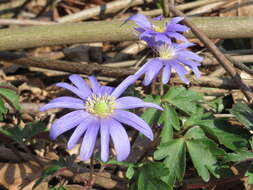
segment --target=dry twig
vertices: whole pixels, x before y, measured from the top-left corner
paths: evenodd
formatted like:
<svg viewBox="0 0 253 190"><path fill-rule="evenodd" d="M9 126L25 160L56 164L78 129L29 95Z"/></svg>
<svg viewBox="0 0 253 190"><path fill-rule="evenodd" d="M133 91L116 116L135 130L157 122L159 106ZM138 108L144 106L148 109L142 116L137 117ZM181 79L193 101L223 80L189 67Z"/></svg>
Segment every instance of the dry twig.
<svg viewBox="0 0 253 190"><path fill-rule="evenodd" d="M58 23L46 21L33 20L23 19L0 19L0 25L13 25L28 26L43 25L57 24Z"/></svg>
<svg viewBox="0 0 253 190"><path fill-rule="evenodd" d="M212 53L215 57L220 63L228 73L234 80L237 83L249 102L251 102L253 95L251 89L244 83L239 75L236 71L235 69L230 62L226 57L214 44L207 36L207 35L195 26L188 18L184 18L183 22L188 26L190 27L192 31L201 42L205 44L205 45ZM174 7L169 5L171 12L177 16L185 17L185 16L182 12L178 10Z"/></svg>
<svg viewBox="0 0 253 190"><path fill-rule="evenodd" d="M26 66L30 66L44 68L54 70L63 71L67 72L85 74L89 75L96 74L102 76L116 77L117 78L124 77L132 74L137 70L133 69L126 69L111 67L102 66L96 63L82 63L66 61L54 60L50 60L45 58L41 58L23 55L24 54L18 54L7 52L0 52L0 60L5 61L11 62L17 64Z"/></svg>
<svg viewBox="0 0 253 190"><path fill-rule="evenodd" d="M60 23L71 22L83 20L102 14L110 13L114 13L126 7L130 6L134 6L142 4L148 2L152 2L152 0L118 0L120 1L115 1L108 3L105 5L98 6L96 7L81 11L77 13L65 16L58 19L56 20Z"/></svg>
<svg viewBox="0 0 253 190"><path fill-rule="evenodd" d="M7 50L14 50L24 48L30 48L54 45L73 44L79 43L100 42L134 40L138 38L133 31L133 23L128 23L122 26L123 21L119 21L109 21L91 22L77 23L59 24L44 26L34 26L11 29L4 29L0 30L1 41L0 42L0 51ZM204 17L200 18L191 18L192 21L211 38L238 38L253 37L253 21L252 17L231 17L227 18ZM185 34L188 37L194 37L190 32ZM104 29L98 31L98 27ZM218 27L212 27L214 26L220 26Z"/></svg>

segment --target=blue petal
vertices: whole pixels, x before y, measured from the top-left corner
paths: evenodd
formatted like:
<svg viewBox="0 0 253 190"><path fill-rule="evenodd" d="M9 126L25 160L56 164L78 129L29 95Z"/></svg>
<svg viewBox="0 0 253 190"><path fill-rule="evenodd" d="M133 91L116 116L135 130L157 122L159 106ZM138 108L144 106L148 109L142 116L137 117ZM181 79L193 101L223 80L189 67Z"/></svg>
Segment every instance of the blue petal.
<svg viewBox="0 0 253 190"><path fill-rule="evenodd" d="M59 82L61 83L57 83L56 86L64 88L72 92L78 96L83 99L86 99L87 98L87 94L84 92L75 87L74 86L64 82Z"/></svg>
<svg viewBox="0 0 253 190"><path fill-rule="evenodd" d="M112 96L116 98L118 98L130 85L134 84L137 79L137 77L133 75L131 75L129 76L120 83L114 90L111 95Z"/></svg>
<svg viewBox="0 0 253 190"><path fill-rule="evenodd" d="M98 94L100 91L100 85L97 80L95 76L90 76L88 77L91 84L93 93Z"/></svg>
<svg viewBox="0 0 253 190"><path fill-rule="evenodd" d="M145 31L145 29L137 27L134 27L134 29L140 33L146 32Z"/></svg>
<svg viewBox="0 0 253 190"><path fill-rule="evenodd" d="M78 109L83 109L85 108L84 103L80 104L81 103L67 102L61 102L57 103L49 103L40 108L40 111L45 111L49 109L60 108Z"/></svg>
<svg viewBox="0 0 253 190"><path fill-rule="evenodd" d="M171 66L168 64L166 64L163 70L162 79L163 84L167 84L169 81L171 74Z"/></svg>
<svg viewBox="0 0 253 190"><path fill-rule="evenodd" d="M58 108L63 108L80 109L84 109L84 104L83 100L76 98L65 96L61 97L59 97L52 100L47 104L40 108L40 111L45 111L49 109Z"/></svg>
<svg viewBox="0 0 253 190"><path fill-rule="evenodd" d="M106 95L110 95L113 91L115 88L108 86L101 86L100 90L100 94L103 95L108 94Z"/></svg>
<svg viewBox="0 0 253 190"><path fill-rule="evenodd" d="M133 21L138 25L143 28L148 29L152 28L152 26L148 19L143 15L141 14L137 14L135 15L134 15L128 18L124 23L124 24L129 21Z"/></svg>
<svg viewBox="0 0 253 190"><path fill-rule="evenodd" d="M201 76L201 74L198 68L199 67L193 67L192 70L198 80Z"/></svg>
<svg viewBox="0 0 253 190"><path fill-rule="evenodd" d="M80 103L80 104L84 102L82 99L76 98L69 96L61 96L63 97L58 97L50 101L49 103L53 103L66 102Z"/></svg>
<svg viewBox="0 0 253 190"><path fill-rule="evenodd" d="M125 97L120 98L115 101L116 105L116 109L131 109L141 107L146 107L153 108L161 110L164 110L161 107L155 104L147 102L145 102L142 100L136 97L127 96Z"/></svg>
<svg viewBox="0 0 253 190"><path fill-rule="evenodd" d="M70 138L68 142L67 147L69 149L71 149L76 145L80 138L85 132L90 125L92 128L91 123L94 122L94 118L91 116L92 117L88 117L83 120L76 128Z"/></svg>
<svg viewBox="0 0 253 190"><path fill-rule="evenodd" d="M143 32L143 33L139 35L139 38L144 41L149 45L147 46L154 47L156 45L156 41L155 40L154 35L149 35L151 34L147 32Z"/></svg>
<svg viewBox="0 0 253 190"><path fill-rule="evenodd" d="M179 24L175 24L169 23L171 24L167 24L166 27L166 32L188 32L186 31L190 30L190 28L184 25Z"/></svg>
<svg viewBox="0 0 253 190"><path fill-rule="evenodd" d="M110 132L113 142L116 152L118 161L122 161L126 159L127 158L129 154L131 149L130 148L130 143L126 131L122 125L117 121L113 119L110 119L108 123L109 128Z"/></svg>
<svg viewBox="0 0 253 190"><path fill-rule="evenodd" d="M112 116L114 119L120 122L128 125L134 128L142 133L151 140L153 140L153 133L151 129L146 122L139 117L135 114L127 111L121 110L115 110L113 115Z"/></svg>
<svg viewBox="0 0 253 190"><path fill-rule="evenodd" d="M63 116L53 123L53 124L50 131L50 136L53 140L57 138L58 136L67 131L80 124L89 114L86 112L82 110L77 110L79 111L74 111L67 114Z"/></svg>
<svg viewBox="0 0 253 190"><path fill-rule="evenodd" d="M198 66L199 66L201 65L197 62L189 60L186 60L181 58L177 58L178 61L186 65L191 68L197 78L200 78L201 74L198 68Z"/></svg>
<svg viewBox="0 0 253 190"><path fill-rule="evenodd" d="M76 74L73 74L69 76L70 81L82 92L86 94L86 96L89 96L91 94L91 90L90 89L84 80L81 76Z"/></svg>
<svg viewBox="0 0 253 190"><path fill-rule="evenodd" d="M152 32L152 30L147 30L143 31L143 32L139 34L139 38L142 40L147 39L149 39L153 37Z"/></svg>
<svg viewBox="0 0 253 190"><path fill-rule="evenodd" d="M172 42L170 38L169 37L168 38L166 34L162 33L159 34L159 33L155 35L155 39L157 43L158 42L160 41L164 43L171 44Z"/></svg>
<svg viewBox="0 0 253 190"><path fill-rule="evenodd" d="M190 30L190 28L184 25L179 24L175 24L174 26L174 30L178 32L186 32Z"/></svg>
<svg viewBox="0 0 253 190"><path fill-rule="evenodd" d="M148 69L150 64L152 64L152 62L154 62L155 60L155 62L159 60L156 59L151 59L145 63L145 64L134 74L138 80Z"/></svg>
<svg viewBox="0 0 253 190"><path fill-rule="evenodd" d="M100 128L101 145L101 160L105 162L108 160L109 156L109 152L110 134L109 129L111 125L110 119L106 119L108 118L104 119L101 119L100 124L101 125Z"/></svg>
<svg viewBox="0 0 253 190"><path fill-rule="evenodd" d="M83 139L83 141L80 150L80 156L81 160L88 160L91 156L94 149L95 143L96 145L96 140L100 125L99 127L99 125L98 121L94 120L90 123L90 125L87 130Z"/></svg>
<svg viewBox="0 0 253 190"><path fill-rule="evenodd" d="M149 65L147 69L146 70L145 77L143 81L143 83L145 86L149 85L152 81L153 80L154 80L159 73L163 66L162 60L161 62L159 59L153 59L153 61L149 63Z"/></svg>
<svg viewBox="0 0 253 190"><path fill-rule="evenodd" d="M170 22L171 23L175 24L183 20L185 18L183 17L175 17L171 19Z"/></svg>
<svg viewBox="0 0 253 190"><path fill-rule="evenodd" d="M197 67L201 65L200 63L196 61L191 61L193 60L189 59L185 56L186 57L182 57L180 56L179 58L179 56L175 59L177 60L181 63L182 63L190 67L190 68Z"/></svg>
<svg viewBox="0 0 253 190"><path fill-rule="evenodd" d="M164 18L164 16L162 15L155 17L151 20L156 21L163 20Z"/></svg>
<svg viewBox="0 0 253 190"><path fill-rule="evenodd" d="M177 40L185 42L188 42L188 39L186 38L181 34L174 32L170 32L172 33L166 34L170 37L173 37Z"/></svg>
<svg viewBox="0 0 253 190"><path fill-rule="evenodd" d="M196 45L193 43L188 42L184 42L184 43L177 44L173 44L175 48L179 50L188 48L189 47Z"/></svg>
<svg viewBox="0 0 253 190"><path fill-rule="evenodd" d="M183 66L178 63L174 63L170 65L175 69L175 70L179 76L182 81L187 84L189 84L189 80L185 78L185 76L188 72Z"/></svg>
<svg viewBox="0 0 253 190"><path fill-rule="evenodd" d="M204 61L203 60L203 58L196 54L190 51L186 50L180 50L182 51L178 51L178 55L183 58L186 59L190 59L200 62Z"/></svg>

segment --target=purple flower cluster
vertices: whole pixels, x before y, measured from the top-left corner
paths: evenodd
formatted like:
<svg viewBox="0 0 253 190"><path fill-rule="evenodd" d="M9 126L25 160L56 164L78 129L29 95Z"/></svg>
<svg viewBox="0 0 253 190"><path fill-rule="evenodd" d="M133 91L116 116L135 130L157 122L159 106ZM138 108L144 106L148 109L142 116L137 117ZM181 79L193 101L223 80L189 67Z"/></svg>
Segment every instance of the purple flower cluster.
<svg viewBox="0 0 253 190"><path fill-rule="evenodd" d="M178 74L181 80L187 84L189 84L188 80L185 76L188 72L186 68L191 69L197 78L201 77L198 68L203 59L199 56L191 51L187 50L187 48L194 45L187 40L181 33L189 30L189 28L178 23L184 19L181 17L172 18L171 21L162 26L157 24L153 22L164 18L161 16L154 18L151 23L144 15L138 14L128 18L126 22L130 21L134 21L139 27L134 28L139 34L139 39L146 41L149 46L153 49L158 56L150 60L145 64L142 67L135 75L136 75L138 79L141 75L145 74L145 78L143 82L144 85L149 85L153 79L155 79L162 69L162 81L164 84L168 82L170 78L172 69ZM178 44L173 41L177 40L182 42Z"/></svg>
<svg viewBox="0 0 253 190"><path fill-rule="evenodd" d="M55 84L59 87L65 88L75 94L78 98L67 96L59 97L54 99L40 109L40 111L44 111L55 108L65 108L74 109L74 110L58 119L52 126L50 132L50 138L55 139L60 135L69 130L76 127L67 144L68 149L72 149L77 143L82 136L84 136L80 150L80 156L82 160L86 160L91 157L99 131L100 131L101 146L101 158L103 161L107 161L109 157L109 150L110 138L111 136L117 155L117 160L121 161L126 159L130 152L130 145L126 131L121 123L125 124L134 128L142 133L151 140L153 140L153 134L151 129L146 122L133 113L125 110L128 109L132 109L142 107L148 107L162 110L162 108L156 104L145 102L139 98L128 96L119 98L119 97L129 85L135 82L136 78L132 76L127 77L118 87L114 88L107 86L101 86L93 76L89 77L89 80L91 84L91 89L79 75L73 74L69 78L73 85L63 82Z"/></svg>
<svg viewBox="0 0 253 190"><path fill-rule="evenodd" d="M198 68L199 65L203 58L194 53L185 49L186 48L195 45L187 42L185 43L178 44L174 43L170 44L165 43L159 46L157 46L155 50L156 50L159 56L152 59L151 59L139 69L135 75L136 75L138 79L141 75L145 73L145 77L143 83L145 85L149 85L151 82L160 72L162 69L162 80L163 84L167 84L169 80L171 75L171 70L174 69L179 76L181 80L187 84L189 84L188 80L185 76L188 72L185 67L186 66L192 70L197 78L201 77Z"/></svg>
<svg viewBox="0 0 253 190"><path fill-rule="evenodd" d="M162 26L161 25L157 25L154 21L162 20L164 16L160 16L156 17L152 20L154 22L149 22L149 21L144 15L140 14L136 14L128 18L125 22L132 21L133 21L140 27L136 27L135 30L140 33L139 34L139 38L147 42L149 46L156 46L156 44L161 42L168 43L172 43L171 38L174 38L181 41L187 41L187 40L181 33L181 32L185 32L189 30L189 28L183 25L177 23L184 19L181 17L176 17L171 19L171 21Z"/></svg>
<svg viewBox="0 0 253 190"><path fill-rule="evenodd" d="M110 146L110 138L112 139L117 156L117 160L121 161L126 159L130 152L130 145L127 133L122 124L130 126L142 133L151 140L153 140L153 132L146 122L135 114L125 110L143 107L164 110L156 104L145 102L139 98L128 96L124 97L120 97L125 90L139 78L145 74L143 85L149 85L162 70L162 81L165 85L169 81L172 69L178 74L182 81L188 84L189 82L185 76L188 72L187 68L193 71L196 77L200 77L200 71L197 69L203 59L196 54L186 49L193 45L181 34L190 28L178 23L184 19L181 17L176 17L172 19L163 26L157 25L156 21L164 18L160 16L155 18L150 22L144 15L138 14L127 19L126 22L133 21L139 26L135 28L138 33L140 39L146 41L149 46L156 52L158 56L151 59L145 64L133 75L129 76L115 88L108 86L101 86L93 75L89 77L90 86L78 75L74 74L69 77L72 84L63 82L55 84L59 87L65 88L75 94L77 97L66 96L55 98L39 110L44 111L55 108L68 108L74 110L63 116L53 123L50 132L50 138L55 139L60 135L69 130L75 128L75 129L69 140L67 145L68 149L72 149L82 137L82 144L80 150L80 156L82 160L88 160L91 156L94 150L98 134L100 133L100 139L101 159L106 162L109 158ZM175 40L181 41L181 43L175 43Z"/></svg>

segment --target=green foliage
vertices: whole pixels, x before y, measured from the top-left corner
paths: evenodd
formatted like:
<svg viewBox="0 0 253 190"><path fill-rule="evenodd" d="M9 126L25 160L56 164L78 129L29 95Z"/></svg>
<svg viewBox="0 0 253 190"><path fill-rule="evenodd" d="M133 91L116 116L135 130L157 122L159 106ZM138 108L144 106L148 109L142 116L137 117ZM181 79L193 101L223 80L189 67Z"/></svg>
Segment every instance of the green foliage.
<svg viewBox="0 0 253 190"><path fill-rule="evenodd" d="M126 172L126 176L129 180L130 179L134 176L135 169L134 171L134 165L130 165L132 166L129 166Z"/></svg>
<svg viewBox="0 0 253 190"><path fill-rule="evenodd" d="M218 148L218 145L208 138L200 127L196 126L188 130L188 131L185 136L187 140L186 141L187 148L190 155L195 168L196 168L198 173L202 178L204 181L208 181L210 179L210 175L209 172L211 172L215 177L219 178L223 169L223 168L219 166L218 159L226 156L226 152L220 148Z"/></svg>
<svg viewBox="0 0 253 190"><path fill-rule="evenodd" d="M224 109L223 99L222 98L218 98L213 100L209 102L208 103L208 104L211 108L214 113L219 113L223 111Z"/></svg>
<svg viewBox="0 0 253 190"><path fill-rule="evenodd" d="M163 115L164 119L164 123L167 119L169 123L175 130L180 130L180 122L176 111L174 107L170 106L169 104L165 104L164 107L164 117Z"/></svg>
<svg viewBox="0 0 253 190"><path fill-rule="evenodd" d="M162 98L163 101L170 104L174 106L180 110L190 115L193 113L197 113L200 108L201 108L199 104L197 104L203 100L203 98L202 94L188 90L183 87L171 87L170 89Z"/></svg>
<svg viewBox="0 0 253 190"><path fill-rule="evenodd" d="M151 108L147 109L141 116L143 120L147 122L150 126L153 124L158 122L160 111L156 109L149 109ZM161 100L160 96L156 96L154 97L152 96L148 96L143 100L147 102L152 102L156 104L160 105L161 101Z"/></svg>
<svg viewBox="0 0 253 190"><path fill-rule="evenodd" d="M219 119L212 119L210 120L203 120L196 123L197 125L201 126L203 130L216 138L219 142L221 144L232 150L245 149L249 148L249 141L250 135L247 130L245 130L241 128L235 127L230 124L225 120Z"/></svg>
<svg viewBox="0 0 253 190"><path fill-rule="evenodd" d="M246 177L248 177L248 184L253 185L253 163L251 163L250 167L248 169L245 174Z"/></svg>
<svg viewBox="0 0 253 190"><path fill-rule="evenodd" d="M72 156L60 157L59 160L54 160L50 163L53 165L61 168L67 168L71 169L76 158L76 156L74 155L70 155Z"/></svg>
<svg viewBox="0 0 253 190"><path fill-rule="evenodd" d="M33 190L35 188L44 181L49 178L56 174L61 168L60 166L52 166L47 168L42 172L42 173L41 177L37 180L33 186Z"/></svg>
<svg viewBox="0 0 253 190"><path fill-rule="evenodd" d="M22 143L28 140L38 134L42 132L48 131L47 130L46 126L44 123L38 122L36 123L29 123L23 128L19 128L21 127L17 126L6 128L0 128L0 132L1 134L6 136L17 142Z"/></svg>
<svg viewBox="0 0 253 190"><path fill-rule="evenodd" d="M178 138L170 141L166 143L160 145L154 155L155 159L159 160L163 160L166 166L170 171L169 175L164 178L167 182L173 185L176 180L181 181L183 180L186 164L186 148L189 153L195 168L196 168L198 173L204 181L208 181L210 177L209 171L216 177L220 177L221 172L223 172L224 168L218 165L218 160L226 157L226 152L218 147L218 145L208 138L200 127L196 126L187 131L184 138Z"/></svg>
<svg viewBox="0 0 253 190"><path fill-rule="evenodd" d="M247 129L252 130L253 130L253 110L247 105L243 103L238 103L234 105L232 109L230 109L230 113L234 115Z"/></svg>
<svg viewBox="0 0 253 190"><path fill-rule="evenodd" d="M162 129L160 135L160 143L154 154L154 158L164 163L163 167L169 170L166 176L159 176L166 184L168 189L172 190L176 181L180 182L183 180L187 166L190 160L199 176L207 183L212 175L217 178L224 177L230 175L229 164L232 162L238 162L252 158L253 153L249 152L251 136L248 130L238 127L233 126L228 120L215 118L213 113L221 113L224 109L223 100L219 98L210 102L204 102L202 94L188 90L182 87L171 87L167 93L162 97L157 96L148 100L163 106L164 112L154 111L143 112L144 118L149 124L154 126L158 123ZM245 119L245 115L251 116L252 112L250 108L246 109L245 105L238 107L233 107L232 111L235 116L240 114L240 118L250 129L252 117ZM139 183L133 183L132 186L138 189L144 188L141 183L145 178L143 172L136 173L136 167L130 165L127 171L127 177L139 181ZM203 104L208 104L212 112L204 110ZM244 114L242 118L242 116L242 110Z"/></svg>
<svg viewBox="0 0 253 190"><path fill-rule="evenodd" d="M0 84L0 120L3 120L3 118L6 114L7 113L7 109L5 105L5 102L12 108L16 111L20 110L19 99L19 97L15 88L9 85L5 84Z"/></svg>
<svg viewBox="0 0 253 190"><path fill-rule="evenodd" d="M75 171L75 169L79 171L79 172L82 170L75 168L74 164L75 164L74 162L76 158L76 156L74 155L70 155L72 156L60 157L59 160L54 160L50 162L51 166L45 169L44 170L41 175L41 176L36 182L33 187L33 189L37 186L44 181L49 180L53 177L58 175L62 172L67 169L74 171ZM66 188L62 187L54 188L56 187L50 189L57 190L63 190Z"/></svg>
<svg viewBox="0 0 253 190"><path fill-rule="evenodd" d="M182 181L184 176L186 163L186 152L185 148L184 139L182 138L177 138L179 139L172 140L166 143L160 145L158 149L155 153L154 155L155 159L160 160L164 159L164 163L167 168L169 169L169 173L163 178L169 185L170 183L170 189L173 189L173 184L174 184L176 180Z"/></svg>
<svg viewBox="0 0 253 190"><path fill-rule="evenodd" d="M241 150L238 151L233 153L228 153L227 156L227 160L234 162L239 162L244 161L250 159L252 159L253 161L253 153L249 151Z"/></svg>
<svg viewBox="0 0 253 190"><path fill-rule="evenodd" d="M155 190L153 189L162 190L168 190L168 184L165 183L161 178L169 173L169 171L167 168L166 169L162 163L158 163L155 162L151 163L140 164L133 167L132 165L130 168L131 172L128 171L127 173L131 173L130 188L132 190Z"/></svg>
<svg viewBox="0 0 253 190"><path fill-rule="evenodd" d="M62 186L59 187L55 187L48 189L51 190L68 190Z"/></svg>
<svg viewBox="0 0 253 190"><path fill-rule="evenodd" d="M173 129L172 122L170 122L169 113L168 109L169 105L165 104L167 105L164 105L164 110L161 114L160 118L158 122L158 124L162 126L161 137L161 143L165 143L173 139Z"/></svg>

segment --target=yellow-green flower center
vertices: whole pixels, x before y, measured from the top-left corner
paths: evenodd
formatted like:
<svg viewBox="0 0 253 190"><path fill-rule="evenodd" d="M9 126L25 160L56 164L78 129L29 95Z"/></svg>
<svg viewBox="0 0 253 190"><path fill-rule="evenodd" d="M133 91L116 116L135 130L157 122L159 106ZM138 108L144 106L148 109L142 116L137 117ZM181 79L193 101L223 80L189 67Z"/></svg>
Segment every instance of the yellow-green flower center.
<svg viewBox="0 0 253 190"><path fill-rule="evenodd" d="M156 32L160 32L161 33L165 32L165 27L163 26L158 26L153 24L152 26L154 31Z"/></svg>
<svg viewBox="0 0 253 190"><path fill-rule="evenodd" d="M172 47L171 46L166 44L167 45L162 45L158 50L159 56L161 59L165 59L169 60L167 59L172 59L174 58L176 54L176 50Z"/></svg>
<svg viewBox="0 0 253 190"><path fill-rule="evenodd" d="M112 114L115 108L115 101L114 97L113 97L106 95L103 96L99 95L92 95L92 97L88 97L85 104L86 111L91 114L100 117L106 117Z"/></svg>

